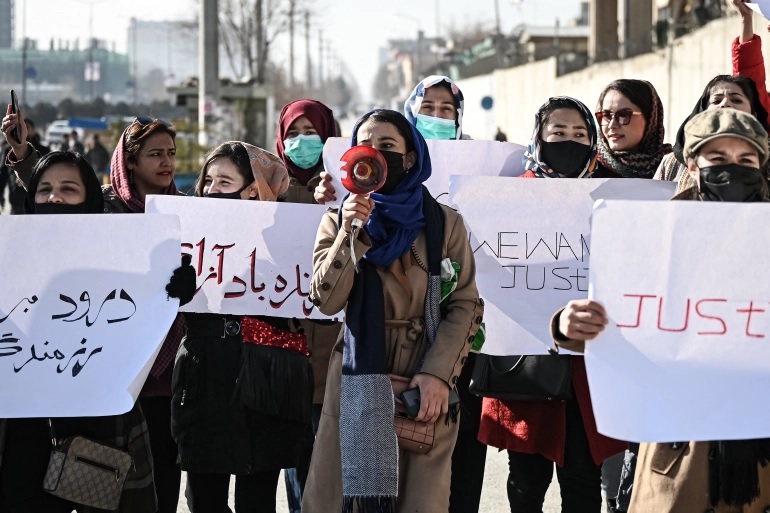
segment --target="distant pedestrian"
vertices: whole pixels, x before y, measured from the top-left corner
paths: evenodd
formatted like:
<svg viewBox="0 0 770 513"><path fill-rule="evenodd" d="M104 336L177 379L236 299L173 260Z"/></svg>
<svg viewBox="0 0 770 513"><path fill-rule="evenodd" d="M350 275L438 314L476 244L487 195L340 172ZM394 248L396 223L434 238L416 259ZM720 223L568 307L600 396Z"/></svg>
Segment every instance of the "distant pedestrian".
<svg viewBox="0 0 770 513"><path fill-rule="evenodd" d="M494 139L496 141L503 142L507 142L508 139L506 134L502 131L500 127L497 128L497 133L495 134Z"/></svg>
<svg viewBox="0 0 770 513"><path fill-rule="evenodd" d="M69 134L64 133L66 134L62 134L60 143L58 149L60 151L70 151L70 145Z"/></svg>
<svg viewBox="0 0 770 513"><path fill-rule="evenodd" d="M98 134L94 134L91 139L88 150L86 151L85 156L86 160L90 163L96 173L101 183L104 176L107 172L110 159L110 155L108 151L100 141Z"/></svg>
<svg viewBox="0 0 770 513"><path fill-rule="evenodd" d="M70 151L78 153L82 155L85 153L85 149L83 145L79 140L79 135L77 131L73 129L70 134Z"/></svg>

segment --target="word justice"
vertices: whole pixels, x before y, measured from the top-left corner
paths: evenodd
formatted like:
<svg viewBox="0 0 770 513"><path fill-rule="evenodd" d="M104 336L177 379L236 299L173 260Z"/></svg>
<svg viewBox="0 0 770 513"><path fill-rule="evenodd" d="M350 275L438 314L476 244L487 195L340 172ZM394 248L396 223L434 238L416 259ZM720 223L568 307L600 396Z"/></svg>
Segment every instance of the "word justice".
<svg viewBox="0 0 770 513"><path fill-rule="evenodd" d="M670 304L673 300L667 297L647 294L624 294L628 315L624 315L623 322L617 322L616 327L623 329L655 329L661 332L678 333L688 332L703 336L713 335L718 336L743 336L753 339L761 339L767 337L758 326L770 324L770 301L737 301L724 298L687 298L675 300L673 309ZM677 315L664 315L664 307L666 312L677 311Z"/></svg>
<svg viewBox="0 0 770 513"><path fill-rule="evenodd" d="M243 297L248 293L258 294L257 298L260 302L267 300L273 309L280 309L294 294L302 299L302 308L304 316L309 316L315 307L309 297L309 283L311 276L308 272L302 272L299 264L294 265L292 280L292 288L289 287L289 281L281 274L277 275L271 291L277 295L272 296L265 292L267 287L264 282L258 283L257 252L255 247L249 254L249 276L248 281L234 274L228 283L236 286L227 288L224 292L224 299L233 299ZM235 244L214 244L208 253L214 253L216 261L213 266L208 267L208 274L197 287L196 295L207 282L214 280L219 287L224 283L227 274L225 270L226 254L239 254L239 250L235 248ZM186 249L197 249L196 273L198 277L202 276L205 268L206 244L205 237L196 244L183 243L182 247ZM196 255L192 255L195 261Z"/></svg>

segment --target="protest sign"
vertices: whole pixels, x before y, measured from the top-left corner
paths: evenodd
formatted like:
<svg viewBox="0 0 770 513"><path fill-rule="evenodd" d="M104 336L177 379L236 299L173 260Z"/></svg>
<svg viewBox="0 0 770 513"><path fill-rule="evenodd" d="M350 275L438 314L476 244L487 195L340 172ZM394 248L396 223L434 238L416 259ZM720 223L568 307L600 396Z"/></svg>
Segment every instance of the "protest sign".
<svg viewBox="0 0 770 513"><path fill-rule="evenodd" d="M187 312L262 315L279 317L314 318L328 318L316 309L309 296L309 287L313 271L312 257L317 230L326 206L253 201L224 201L220 199L160 196L148 196L146 212L174 213L181 219L183 252L192 255L192 263L198 273L197 290L194 300L181 309Z"/></svg>
<svg viewBox="0 0 770 513"><path fill-rule="evenodd" d="M753 0L752 2L745 4L750 8L761 15L767 19L770 19L770 0Z"/></svg>
<svg viewBox="0 0 770 513"><path fill-rule="evenodd" d="M489 176L504 176L513 177L523 174L522 156L526 148L517 144L497 141L453 140L427 140L432 166L432 175L424 184L435 198L446 205L449 188L450 175ZM350 138L329 138L324 147L323 157L325 169L334 177L332 184L335 189L338 201L347 193L339 180L342 154L350 148Z"/></svg>
<svg viewBox="0 0 770 513"><path fill-rule="evenodd" d="M486 341L481 352L497 355L545 354L552 343L549 330L551 316L569 301L588 297L588 276L590 253L590 218L594 201L603 198L618 198L647 200L668 198L674 195L675 183L637 179L512 179L496 177L473 177L453 176L450 185L450 204L457 207L465 219L477 267L476 279L480 294L485 301Z"/></svg>
<svg viewBox="0 0 770 513"><path fill-rule="evenodd" d="M4 392L0 398L0 418L33 417L91 416L122 414L132 408L161 345L177 313L179 300L167 298L165 289L174 269L180 266L180 221L174 216L35 215L27 216L0 217L0 239L4 249L0 254L0 268L6 272L0 292L0 384Z"/></svg>
<svg viewBox="0 0 770 513"><path fill-rule="evenodd" d="M605 306L611 323L597 339L586 343L586 363L597 428L606 435L625 440L652 442L695 441L763 438L770 437L770 409L766 408L770 377L770 272L767 265L770 235L765 228L770 211L767 205L757 204L691 202L639 202L611 201L597 203L593 214L591 296Z"/></svg>

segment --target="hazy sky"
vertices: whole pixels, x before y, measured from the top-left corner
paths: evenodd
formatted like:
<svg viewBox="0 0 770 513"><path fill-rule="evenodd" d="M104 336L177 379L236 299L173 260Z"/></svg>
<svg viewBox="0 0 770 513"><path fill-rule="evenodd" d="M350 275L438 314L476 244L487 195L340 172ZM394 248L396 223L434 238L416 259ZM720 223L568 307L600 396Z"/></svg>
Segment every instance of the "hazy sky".
<svg viewBox="0 0 770 513"><path fill-rule="evenodd" d="M444 35L450 26L460 27L481 22L492 28L495 20L495 0L378 0L306 0L316 14L311 20L311 31L321 30L355 77L364 97L369 96L378 61L378 48L385 46L389 38L413 38L420 27L428 38L436 34L437 9L440 32ZM89 34L89 4L93 4L93 29L95 37L115 42L119 51L125 51L129 21L132 16L143 20L193 20L197 3L190 0L16 0L17 10L16 37L20 38L25 29L28 37L39 40L44 49L51 38L72 39L79 37L82 44ZM499 0L502 31L507 32L520 23L543 25L553 24L557 15L564 21L575 17L579 10L579 0ZM299 30L300 39L296 40L298 59L295 70L299 77L304 77L304 30ZM288 55L288 35L277 41L272 57L278 62L286 62ZM315 32L312 37L311 57L316 58L318 36ZM22 20L26 9L26 23Z"/></svg>

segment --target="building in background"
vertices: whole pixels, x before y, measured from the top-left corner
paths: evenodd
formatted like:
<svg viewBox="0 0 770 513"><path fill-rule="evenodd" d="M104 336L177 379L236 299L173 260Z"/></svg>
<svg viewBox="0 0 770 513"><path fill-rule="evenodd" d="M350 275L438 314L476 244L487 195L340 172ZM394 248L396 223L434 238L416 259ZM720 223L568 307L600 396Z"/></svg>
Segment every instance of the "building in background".
<svg viewBox="0 0 770 513"><path fill-rule="evenodd" d="M10 49L13 45L15 35L14 28L15 30L14 23L15 16L14 9L14 0L0 0L0 49Z"/></svg>

